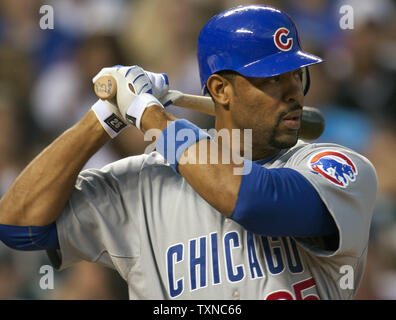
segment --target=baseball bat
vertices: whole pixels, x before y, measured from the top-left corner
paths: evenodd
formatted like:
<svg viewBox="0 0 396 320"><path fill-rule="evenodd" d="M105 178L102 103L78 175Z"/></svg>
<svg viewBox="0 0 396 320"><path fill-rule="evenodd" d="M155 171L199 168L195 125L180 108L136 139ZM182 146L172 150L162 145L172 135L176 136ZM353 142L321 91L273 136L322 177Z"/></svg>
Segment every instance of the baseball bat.
<svg viewBox="0 0 396 320"><path fill-rule="evenodd" d="M300 132L300 138L308 140L314 140L320 137L324 130L325 126L325 120L322 113L317 108L305 106L303 108ZM213 100L209 97L187 94L183 94L183 96L177 100L173 102L173 105L189 109L210 115L215 116L215 108ZM111 76L101 76L94 84L94 90L97 97L104 100L113 98L116 96L117 88L116 80Z"/></svg>

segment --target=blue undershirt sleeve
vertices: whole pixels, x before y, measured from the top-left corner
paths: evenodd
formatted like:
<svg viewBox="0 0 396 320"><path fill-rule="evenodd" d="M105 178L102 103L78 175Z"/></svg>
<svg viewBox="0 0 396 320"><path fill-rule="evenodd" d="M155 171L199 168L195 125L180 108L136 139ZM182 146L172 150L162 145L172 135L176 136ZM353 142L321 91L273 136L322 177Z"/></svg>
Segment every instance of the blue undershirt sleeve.
<svg viewBox="0 0 396 320"><path fill-rule="evenodd" d="M0 224L0 240L9 247L13 249L27 251L40 250L59 249L58 235L57 233L56 222L52 222L54 223L44 226L17 226Z"/></svg>
<svg viewBox="0 0 396 320"><path fill-rule="evenodd" d="M285 236L306 237L325 236L333 234L337 234L338 230L334 221L326 206L320 198L317 192L307 179L295 170L288 168L283 168L267 169L251 161L246 165L246 159L244 166L252 166L250 173L242 176L242 180L239 191L237 203L231 216L231 219L237 222L247 230L260 235L269 236Z"/></svg>

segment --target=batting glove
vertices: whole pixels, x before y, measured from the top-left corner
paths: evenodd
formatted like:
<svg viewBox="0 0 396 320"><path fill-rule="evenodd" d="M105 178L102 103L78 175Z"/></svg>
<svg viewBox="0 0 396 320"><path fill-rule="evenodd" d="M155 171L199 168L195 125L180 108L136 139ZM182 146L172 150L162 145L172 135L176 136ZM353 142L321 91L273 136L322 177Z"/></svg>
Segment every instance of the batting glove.
<svg viewBox="0 0 396 320"><path fill-rule="evenodd" d="M100 76L109 75L114 77L117 83L117 94L116 98L118 107L123 120L128 123L134 125L139 129L141 129L140 122L142 116L146 108L153 105L163 106L159 100L153 95L153 89L152 82L143 69L137 66L128 67L120 66L114 66L116 67L102 69L93 79L94 83ZM159 89L155 93L160 94Z"/></svg>
<svg viewBox="0 0 396 320"><path fill-rule="evenodd" d="M161 103L165 107L169 106L180 98L184 95L179 91L173 90L169 90L169 81L167 75L164 73L155 73L143 70L152 82L152 93Z"/></svg>
<svg viewBox="0 0 396 320"><path fill-rule="evenodd" d="M138 67L139 72L144 72L151 82L151 88L148 92L158 99L164 107L169 106L180 98L184 95L179 91L173 90L169 90L169 83L168 76L164 73L156 73L144 70L140 67L136 66L118 66L118 72L124 72L129 75L128 72L132 72L131 75L134 76L134 72L136 72ZM133 71L129 71L132 69Z"/></svg>

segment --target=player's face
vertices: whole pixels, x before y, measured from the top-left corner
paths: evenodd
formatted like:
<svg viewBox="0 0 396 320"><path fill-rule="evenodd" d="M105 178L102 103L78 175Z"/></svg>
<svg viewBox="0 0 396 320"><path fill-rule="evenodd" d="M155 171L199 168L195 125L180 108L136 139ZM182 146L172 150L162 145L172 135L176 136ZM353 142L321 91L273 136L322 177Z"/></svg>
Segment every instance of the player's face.
<svg viewBox="0 0 396 320"><path fill-rule="evenodd" d="M295 145L297 141L300 128L304 93L303 95L302 70L298 69L281 75L268 78L249 78L238 75L235 77L233 83L234 93L230 107L233 125L234 128L245 129L252 129L253 135L252 139L253 151L253 159L265 157L273 154L281 149L291 147Z"/></svg>

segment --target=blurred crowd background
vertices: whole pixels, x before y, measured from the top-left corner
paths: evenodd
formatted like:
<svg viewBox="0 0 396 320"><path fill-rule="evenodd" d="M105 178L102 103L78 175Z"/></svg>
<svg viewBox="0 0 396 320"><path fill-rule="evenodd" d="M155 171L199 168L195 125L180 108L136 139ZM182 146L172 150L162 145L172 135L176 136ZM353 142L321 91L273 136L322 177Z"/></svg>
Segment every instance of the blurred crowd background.
<svg viewBox="0 0 396 320"><path fill-rule="evenodd" d="M90 79L103 67L119 64L132 65L137 64L150 71L167 73L172 87L191 94L201 94L196 56L196 42L200 30L209 18L227 8L249 3L268 4L283 9L292 16L298 28L303 48L326 59L325 63L311 68L311 89L306 98L306 104L320 108L326 117L326 129L319 141L335 142L354 149L369 158L376 167L379 181L379 193L370 235L370 245L366 271L355 299L396 299L396 143L396 0L302 0L296 1L172 0L0 0L0 196L4 193L28 162L61 133L82 117L96 100ZM40 289L40 266L50 264L45 252L20 252L9 249L0 242L0 299L128 299L126 283L113 271L88 262L79 263L68 269L55 273L54 289ZM141 133L133 128L128 128L93 157L85 166L99 168L108 163L123 157L142 153L149 142L145 142ZM212 128L215 121L212 117L170 106L175 115L189 119L203 128ZM51 5L54 10L54 29L40 29L41 5ZM340 9L344 4L353 7L353 29L342 29L339 23L342 16Z"/></svg>

